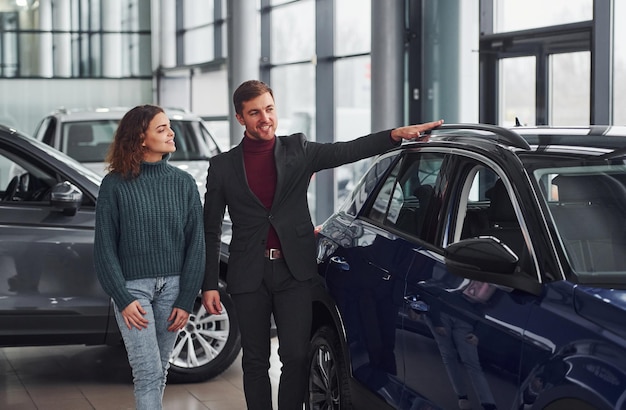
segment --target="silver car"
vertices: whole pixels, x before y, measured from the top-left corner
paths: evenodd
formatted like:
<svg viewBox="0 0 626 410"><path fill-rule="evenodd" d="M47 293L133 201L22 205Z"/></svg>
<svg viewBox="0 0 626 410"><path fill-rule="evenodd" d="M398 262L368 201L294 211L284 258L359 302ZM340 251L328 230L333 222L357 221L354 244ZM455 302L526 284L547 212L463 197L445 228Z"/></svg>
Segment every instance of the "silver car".
<svg viewBox="0 0 626 410"><path fill-rule="evenodd" d="M101 175L106 174L105 156L112 141L119 122L124 115L130 108L126 107L114 107L112 108L78 109L59 109L44 117L37 126L34 137L64 153ZM170 120L172 129L175 133L176 151L172 155L170 163L190 173L196 180L202 200L204 196L209 158L221 152L219 147L201 118L185 110L172 108L165 108L166 114Z"/></svg>

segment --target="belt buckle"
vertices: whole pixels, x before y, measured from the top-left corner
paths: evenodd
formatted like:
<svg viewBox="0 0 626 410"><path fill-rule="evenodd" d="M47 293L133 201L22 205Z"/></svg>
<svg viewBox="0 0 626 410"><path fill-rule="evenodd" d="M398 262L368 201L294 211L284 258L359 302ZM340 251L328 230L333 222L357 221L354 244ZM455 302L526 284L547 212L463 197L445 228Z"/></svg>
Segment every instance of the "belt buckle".
<svg viewBox="0 0 626 410"><path fill-rule="evenodd" d="M268 254L269 260L273 260L280 259L280 257L279 256L275 256L275 253L279 253L279 250L277 249L272 248L270 249L269 250L269 256Z"/></svg>

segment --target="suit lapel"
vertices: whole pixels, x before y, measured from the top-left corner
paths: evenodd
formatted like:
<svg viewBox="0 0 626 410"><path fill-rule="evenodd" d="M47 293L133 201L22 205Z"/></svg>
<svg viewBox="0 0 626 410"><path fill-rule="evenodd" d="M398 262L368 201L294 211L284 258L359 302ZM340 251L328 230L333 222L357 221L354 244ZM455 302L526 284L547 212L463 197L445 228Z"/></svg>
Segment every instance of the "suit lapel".
<svg viewBox="0 0 626 410"><path fill-rule="evenodd" d="M274 157L277 176L276 187L272 203L272 210L278 202L282 193L284 185L286 154L284 151L285 148L280 138L276 137L274 149Z"/></svg>
<svg viewBox="0 0 626 410"><path fill-rule="evenodd" d="M240 186L244 187L249 195L253 198L255 202L264 207L264 206L259 199L250 188L246 175L245 170L245 166L244 161L242 143L231 149L233 155L233 159L231 163L233 168L233 176L239 181L238 185L236 182L233 186Z"/></svg>

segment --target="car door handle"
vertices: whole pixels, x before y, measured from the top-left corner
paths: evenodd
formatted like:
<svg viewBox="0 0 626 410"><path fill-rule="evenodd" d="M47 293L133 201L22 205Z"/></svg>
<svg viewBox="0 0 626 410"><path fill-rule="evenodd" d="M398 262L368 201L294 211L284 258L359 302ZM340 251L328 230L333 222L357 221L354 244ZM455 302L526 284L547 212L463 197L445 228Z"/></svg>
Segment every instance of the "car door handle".
<svg viewBox="0 0 626 410"><path fill-rule="evenodd" d="M344 258L339 256L334 256L330 258L330 261L335 264L338 265L341 270L346 271L350 270L350 266L348 262L346 262Z"/></svg>
<svg viewBox="0 0 626 410"><path fill-rule="evenodd" d="M421 313L430 311L429 310L429 305L425 302L418 297L420 296L414 295L406 295L408 296L404 296L404 299L411 309Z"/></svg>

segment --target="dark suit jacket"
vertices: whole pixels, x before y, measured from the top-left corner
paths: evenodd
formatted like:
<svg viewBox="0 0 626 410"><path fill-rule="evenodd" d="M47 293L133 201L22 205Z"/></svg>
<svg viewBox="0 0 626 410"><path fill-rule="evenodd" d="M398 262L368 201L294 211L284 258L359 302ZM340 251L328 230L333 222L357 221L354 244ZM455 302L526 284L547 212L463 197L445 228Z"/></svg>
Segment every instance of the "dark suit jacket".
<svg viewBox="0 0 626 410"><path fill-rule="evenodd" d="M206 269L202 290L214 290L218 288L219 260L222 221L227 206L232 223L232 237L229 248L228 289L229 293L241 293L255 291L262 282L266 241L270 224L274 226L280 240L282 251L288 268L297 280L313 279L317 272L315 236L307 201L307 191L311 177L317 171L335 167L379 154L395 146L388 130L346 142L326 143L309 142L302 133L277 137L274 149L277 177L276 189L271 209L267 209L249 188L245 173L242 143L228 151L211 158L208 173L204 209L204 219L207 253Z"/></svg>

